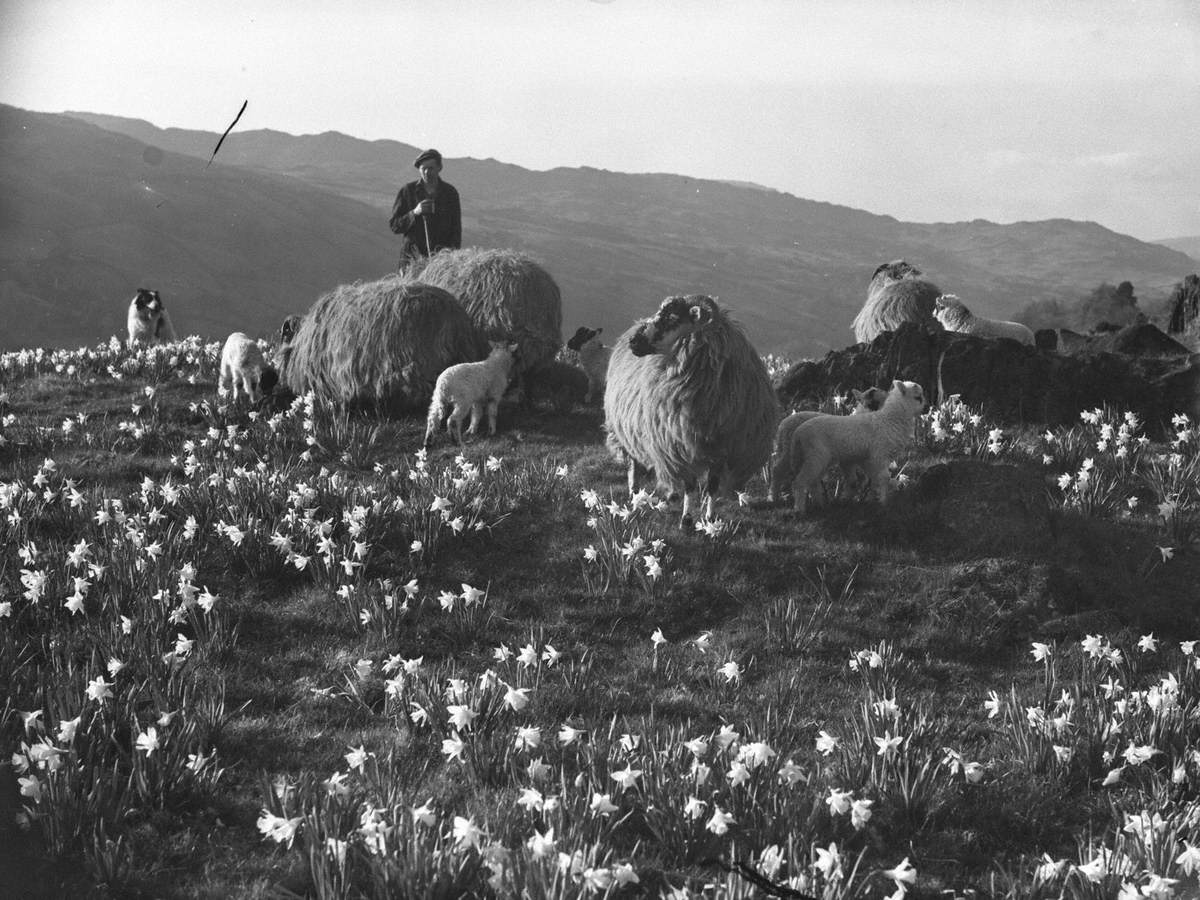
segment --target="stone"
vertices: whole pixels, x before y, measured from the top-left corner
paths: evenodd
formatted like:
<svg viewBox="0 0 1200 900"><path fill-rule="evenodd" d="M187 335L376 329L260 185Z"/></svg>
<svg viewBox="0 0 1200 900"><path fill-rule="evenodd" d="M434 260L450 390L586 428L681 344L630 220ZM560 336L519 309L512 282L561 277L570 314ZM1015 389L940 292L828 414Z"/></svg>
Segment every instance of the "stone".
<svg viewBox="0 0 1200 900"><path fill-rule="evenodd" d="M1076 424L1082 411L1110 405L1119 410L1137 412L1153 438L1162 436L1172 416L1179 411L1200 418L1200 359L1179 354L1171 345L1181 346L1149 325L1136 325L1100 337L1114 346L1138 352L1112 352L1101 349L1067 354L1002 339L989 339L904 323L898 330L880 335L873 341L830 352L822 360L797 362L780 377L776 388L782 404L816 406L829 395L872 386L888 387L894 379L917 381L934 404L953 393L997 422L1055 426ZM1063 345L1064 332L1058 333L1058 344Z"/></svg>

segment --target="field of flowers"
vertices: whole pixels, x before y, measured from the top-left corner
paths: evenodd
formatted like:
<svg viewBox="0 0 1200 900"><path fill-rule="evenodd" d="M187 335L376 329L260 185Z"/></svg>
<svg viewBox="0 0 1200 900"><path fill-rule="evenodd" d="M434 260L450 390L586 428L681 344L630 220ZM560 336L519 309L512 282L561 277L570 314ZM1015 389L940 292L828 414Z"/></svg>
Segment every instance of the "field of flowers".
<svg viewBox="0 0 1200 900"><path fill-rule="evenodd" d="M761 504L762 483L686 535L661 496L623 491L623 474L602 452L598 411L505 410L497 438L419 453L422 423L347 416L307 397L255 408L229 403L215 391L219 345L192 340L133 352L116 342L78 351L23 351L0 356L0 864L21 867L0 889L36 896L257 897L855 897L1156 898L1200 896L1200 581L1200 431L1186 417L1150 424L1117 410L1086 411L1077 426L1042 432L991 422L953 399L921 419L918 444L898 472L899 502L885 511L843 496L804 520ZM977 562L926 540L903 497L930 465L964 457L1038 473L1054 530L1047 545L989 562L992 580L963 577ZM1021 595L1022 574L1055 558L1083 546L1109 597L1076 597L1072 612L1107 611L1051 626Z"/></svg>

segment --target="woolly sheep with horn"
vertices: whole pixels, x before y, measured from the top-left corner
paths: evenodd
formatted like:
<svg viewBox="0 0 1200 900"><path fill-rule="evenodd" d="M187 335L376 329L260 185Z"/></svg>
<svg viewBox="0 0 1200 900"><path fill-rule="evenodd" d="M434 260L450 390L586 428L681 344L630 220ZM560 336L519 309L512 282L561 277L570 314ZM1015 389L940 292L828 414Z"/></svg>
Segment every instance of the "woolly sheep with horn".
<svg viewBox="0 0 1200 900"><path fill-rule="evenodd" d="M736 323L708 296L692 295L665 298L655 316L636 323L614 344L609 364L604 405L608 446L615 456L628 463L629 490L632 495L637 467L654 471L659 484L683 493L682 528L691 520L690 493L698 489L706 495L705 517L712 519L714 502L719 494L739 490L767 463L780 413L764 362Z"/></svg>

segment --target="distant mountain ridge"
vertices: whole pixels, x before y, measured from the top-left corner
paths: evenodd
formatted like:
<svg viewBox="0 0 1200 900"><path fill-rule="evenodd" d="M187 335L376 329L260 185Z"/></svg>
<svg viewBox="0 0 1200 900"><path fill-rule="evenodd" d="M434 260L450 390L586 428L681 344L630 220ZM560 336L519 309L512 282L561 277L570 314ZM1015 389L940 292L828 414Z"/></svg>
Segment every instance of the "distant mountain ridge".
<svg viewBox="0 0 1200 900"><path fill-rule="evenodd" d="M1156 240L1154 243L1173 249L1186 254L1200 267L1200 235Z"/></svg>
<svg viewBox="0 0 1200 900"><path fill-rule="evenodd" d="M301 136L263 130L230 133L211 167L203 168L220 134L158 127L143 121L85 113L39 114L0 107L0 196L7 210L0 235L0 309L37 323L25 341L77 343L89 328L95 337L98 321L123 323L123 305L141 280L163 289L180 329L222 336L235 328L267 334L286 312L303 312L321 292L340 282L377 277L394 267L399 242L387 229L386 218L398 186L416 176L411 164L419 149L396 141L365 141L334 132ZM871 273L879 263L903 257L981 314L1009 316L1032 299L1077 299L1102 282L1132 281L1144 303L1164 295L1197 266L1181 252L1114 233L1096 224L1057 220L999 225L988 222L917 224L754 186L664 174L622 174L587 167L536 172L492 160L447 158L445 176L463 195L465 243L516 248L540 258L564 290L564 329L600 324L612 338L670 294L700 292L716 295L734 312L760 350L812 356L851 343L850 321L861 305ZM107 186L101 201L111 223L93 232L95 246L78 242L79 196L52 190L58 177L77 178L85 173L87 182ZM19 204L21 216L8 215L10 198L37 196L31 181L39 183L53 202ZM58 149L48 156L30 150L30 142L47 143L51 132ZM71 307L95 310L69 329ZM189 260L187 242L212 249ZM163 151L163 163L152 165L150 147ZM4 347L17 343L11 332L0 334ZM169 255L154 250L164 242L174 249ZM158 194L150 205L143 183ZM64 289L64 272L76 273Z"/></svg>

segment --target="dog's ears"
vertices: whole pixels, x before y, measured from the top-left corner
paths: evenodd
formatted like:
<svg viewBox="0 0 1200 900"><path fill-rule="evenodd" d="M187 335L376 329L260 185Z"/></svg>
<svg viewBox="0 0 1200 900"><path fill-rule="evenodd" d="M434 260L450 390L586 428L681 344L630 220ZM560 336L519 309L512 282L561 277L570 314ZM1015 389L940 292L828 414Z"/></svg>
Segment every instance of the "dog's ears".
<svg viewBox="0 0 1200 900"><path fill-rule="evenodd" d="M863 397L865 392L855 389L851 389L851 394L856 402L861 401Z"/></svg>
<svg viewBox="0 0 1200 900"><path fill-rule="evenodd" d="M692 320L695 324L700 325L706 324L712 317L711 311L708 307L697 304L692 306L689 311Z"/></svg>
<svg viewBox="0 0 1200 900"><path fill-rule="evenodd" d="M898 390L902 394L906 393L905 392L904 382L897 379L892 382L892 390Z"/></svg>

